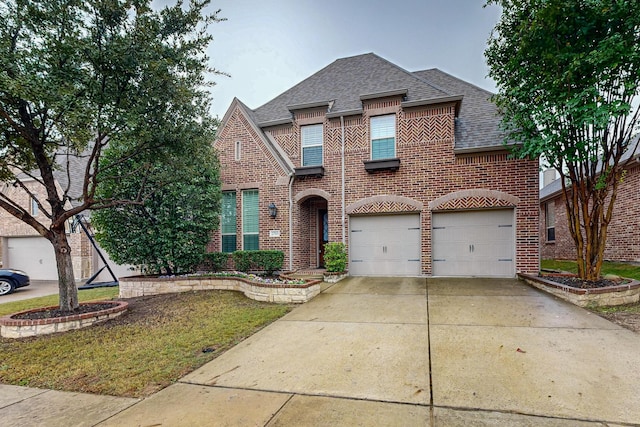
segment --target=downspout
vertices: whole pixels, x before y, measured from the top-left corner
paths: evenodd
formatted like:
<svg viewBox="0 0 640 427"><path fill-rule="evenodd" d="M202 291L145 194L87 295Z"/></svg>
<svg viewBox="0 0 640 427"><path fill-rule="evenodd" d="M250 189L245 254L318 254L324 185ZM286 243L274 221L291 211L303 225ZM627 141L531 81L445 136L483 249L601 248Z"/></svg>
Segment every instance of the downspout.
<svg viewBox="0 0 640 427"><path fill-rule="evenodd" d="M289 272L293 271L293 222L292 224L293 218L293 199L292 188L295 176L294 173L290 173L289 176L289 227Z"/></svg>
<svg viewBox="0 0 640 427"><path fill-rule="evenodd" d="M345 201L345 137L344 116L340 116L341 126L341 212L342 216L341 220L342 242L344 244L346 244L346 233L345 226L346 228Z"/></svg>

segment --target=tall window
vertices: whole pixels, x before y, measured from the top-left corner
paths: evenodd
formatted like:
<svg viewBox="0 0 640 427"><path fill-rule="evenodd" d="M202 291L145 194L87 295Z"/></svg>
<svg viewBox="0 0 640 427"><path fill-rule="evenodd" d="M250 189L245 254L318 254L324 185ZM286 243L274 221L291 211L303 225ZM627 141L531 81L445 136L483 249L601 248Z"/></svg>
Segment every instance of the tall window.
<svg viewBox="0 0 640 427"><path fill-rule="evenodd" d="M547 242L555 241L555 203L551 201L545 204L545 218L547 234Z"/></svg>
<svg viewBox="0 0 640 427"><path fill-rule="evenodd" d="M237 161L241 160L241 141L236 141L235 144L235 160Z"/></svg>
<svg viewBox="0 0 640 427"><path fill-rule="evenodd" d="M30 200L30 212L33 217L37 216L39 212L39 207L37 202L36 199L32 198Z"/></svg>
<svg viewBox="0 0 640 427"><path fill-rule="evenodd" d="M315 125L301 126L302 154L302 166L317 166L322 165L323 157L323 124L319 124Z"/></svg>
<svg viewBox="0 0 640 427"><path fill-rule="evenodd" d="M222 252L233 252L237 249L236 226L236 192L222 192L222 216L221 221L222 243Z"/></svg>
<svg viewBox="0 0 640 427"><path fill-rule="evenodd" d="M370 122L371 134L371 159L374 160L390 158L396 157L395 150L395 114L390 115L376 116L371 118Z"/></svg>
<svg viewBox="0 0 640 427"><path fill-rule="evenodd" d="M258 234L259 230L259 222L258 217L259 205L258 190L244 190L242 193L242 211L243 233L243 250L259 250L259 238Z"/></svg>

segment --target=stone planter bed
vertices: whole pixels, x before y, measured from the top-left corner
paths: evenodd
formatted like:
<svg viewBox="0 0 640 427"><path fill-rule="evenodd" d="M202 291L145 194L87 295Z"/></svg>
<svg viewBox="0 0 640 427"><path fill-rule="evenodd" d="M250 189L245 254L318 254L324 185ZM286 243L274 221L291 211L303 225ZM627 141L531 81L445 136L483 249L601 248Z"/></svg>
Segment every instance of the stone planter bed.
<svg viewBox="0 0 640 427"><path fill-rule="evenodd" d="M640 301L640 281L632 280L618 285L587 289L577 288L569 286L547 279L543 276L538 276L523 274L519 274L519 277L532 286L547 292L581 307L592 306L613 306L634 303Z"/></svg>
<svg viewBox="0 0 640 427"><path fill-rule="evenodd" d="M82 328L117 317L126 312L129 303L122 301L102 301L91 303L92 302L81 303L80 305L89 305L94 304L111 305L112 307L96 311L59 317L44 318L38 319L23 319L15 318L26 313L32 313L52 310L57 308L57 306L47 307L24 311L16 313L0 318L0 336L8 338L18 338L49 334L59 332Z"/></svg>
<svg viewBox="0 0 640 427"><path fill-rule="evenodd" d="M259 301L282 303L305 303L320 293L320 280L309 281L303 284L278 284L262 283L239 277L216 277L212 276L168 277L132 276L134 277L124 277L119 279L119 298L130 298L139 296L200 290L230 290L243 292L249 298Z"/></svg>

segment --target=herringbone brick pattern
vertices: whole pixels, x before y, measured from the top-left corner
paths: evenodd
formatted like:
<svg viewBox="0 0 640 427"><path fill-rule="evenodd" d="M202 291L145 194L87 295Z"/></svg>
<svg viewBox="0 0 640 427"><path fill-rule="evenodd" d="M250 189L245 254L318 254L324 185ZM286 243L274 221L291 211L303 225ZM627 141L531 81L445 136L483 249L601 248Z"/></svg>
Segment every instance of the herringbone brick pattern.
<svg viewBox="0 0 640 427"><path fill-rule="evenodd" d="M360 207L354 210L351 214L362 214L385 213L390 213L407 212L416 211L415 207L407 204L396 202L375 202Z"/></svg>

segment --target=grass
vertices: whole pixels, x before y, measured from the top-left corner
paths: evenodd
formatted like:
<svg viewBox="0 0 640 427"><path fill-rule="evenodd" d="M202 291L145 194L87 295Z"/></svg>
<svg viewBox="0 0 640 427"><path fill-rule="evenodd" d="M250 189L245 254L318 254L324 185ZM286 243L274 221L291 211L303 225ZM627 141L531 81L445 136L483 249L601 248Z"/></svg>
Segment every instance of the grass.
<svg viewBox="0 0 640 427"><path fill-rule="evenodd" d="M147 396L171 384L186 374L208 362L266 325L287 313L291 306L269 304L250 300L240 293L228 291L199 291L146 297L130 300L130 311L119 318L84 329L45 336L15 340L0 337L0 383L130 397ZM0 304L0 313L57 304L46 297L15 303ZM108 299L114 295L112 287L79 292L82 299Z"/></svg>
<svg viewBox="0 0 640 427"><path fill-rule="evenodd" d="M59 298L57 294L53 295L45 296L24 300L0 304L0 316L15 313L21 311L38 308L52 306L57 306L59 303ZM107 287L103 288L97 288L86 290L78 290L78 297L80 302L99 300L111 299L118 296L118 287Z"/></svg>
<svg viewBox="0 0 640 427"><path fill-rule="evenodd" d="M613 274L618 276L640 280L640 267L625 263L617 263L604 261L602 268L601 275ZM640 303L606 307L607 306L599 306L587 307L592 311L598 313L636 313L640 314ZM547 260L541 260L541 267L545 269L549 269L567 271L573 273L577 273L577 265L575 261L561 260Z"/></svg>
<svg viewBox="0 0 640 427"><path fill-rule="evenodd" d="M602 275L613 274L618 276L640 280L640 266L630 265L632 264L610 262L604 261L602 268ZM575 261L561 260L547 260L541 260L541 267L545 269L549 269L567 271L573 273L577 273L577 265Z"/></svg>

